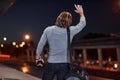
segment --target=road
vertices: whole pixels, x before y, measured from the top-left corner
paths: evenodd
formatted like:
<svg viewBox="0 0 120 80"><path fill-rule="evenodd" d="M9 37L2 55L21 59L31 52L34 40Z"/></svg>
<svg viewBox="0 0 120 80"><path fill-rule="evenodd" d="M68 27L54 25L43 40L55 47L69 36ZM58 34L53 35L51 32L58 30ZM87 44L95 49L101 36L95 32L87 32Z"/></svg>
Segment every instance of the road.
<svg viewBox="0 0 120 80"><path fill-rule="evenodd" d="M23 72L23 68L27 68L29 70L26 71L27 73L36 77L41 78L43 70L43 68L37 67L36 68L35 63L22 62L14 61L0 61L0 63L5 65L16 69ZM94 76L90 76L90 80L114 80L112 79L105 78Z"/></svg>

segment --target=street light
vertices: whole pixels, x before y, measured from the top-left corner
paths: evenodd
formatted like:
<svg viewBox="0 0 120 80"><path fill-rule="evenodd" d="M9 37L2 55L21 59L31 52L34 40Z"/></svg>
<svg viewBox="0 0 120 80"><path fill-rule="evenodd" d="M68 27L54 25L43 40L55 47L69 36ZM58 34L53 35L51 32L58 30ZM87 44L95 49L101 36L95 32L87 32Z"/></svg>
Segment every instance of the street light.
<svg viewBox="0 0 120 80"><path fill-rule="evenodd" d="M16 44L16 42L13 42L13 46L17 45Z"/></svg>
<svg viewBox="0 0 120 80"><path fill-rule="evenodd" d="M25 40L29 40L30 39L30 35L28 34L25 35Z"/></svg>
<svg viewBox="0 0 120 80"><path fill-rule="evenodd" d="M25 45L25 42L20 43L23 45Z"/></svg>
<svg viewBox="0 0 120 80"><path fill-rule="evenodd" d="M3 43L2 45L1 43L1 47L4 47Z"/></svg>
<svg viewBox="0 0 120 80"><path fill-rule="evenodd" d="M3 40L6 41L8 39L5 37L3 37Z"/></svg>
<svg viewBox="0 0 120 80"><path fill-rule="evenodd" d="M19 48L19 45L16 45L16 48Z"/></svg>
<svg viewBox="0 0 120 80"><path fill-rule="evenodd" d="M30 36L31 35L27 34L25 35L24 36L25 42L27 46L30 46Z"/></svg>

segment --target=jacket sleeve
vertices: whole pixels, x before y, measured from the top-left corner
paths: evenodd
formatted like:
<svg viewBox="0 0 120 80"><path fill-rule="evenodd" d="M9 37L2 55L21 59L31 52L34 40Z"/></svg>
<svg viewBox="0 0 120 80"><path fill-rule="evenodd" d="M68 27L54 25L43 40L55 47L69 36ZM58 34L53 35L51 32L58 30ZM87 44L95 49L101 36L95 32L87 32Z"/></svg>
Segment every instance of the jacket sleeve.
<svg viewBox="0 0 120 80"><path fill-rule="evenodd" d="M80 19L79 23L77 25L73 26L70 27L71 33L73 36L80 32L86 25L86 21L84 16L83 15Z"/></svg>
<svg viewBox="0 0 120 80"><path fill-rule="evenodd" d="M40 41L39 40L38 45L36 50L36 54L41 54L44 46L45 46L47 39L46 30L45 30L42 35Z"/></svg>

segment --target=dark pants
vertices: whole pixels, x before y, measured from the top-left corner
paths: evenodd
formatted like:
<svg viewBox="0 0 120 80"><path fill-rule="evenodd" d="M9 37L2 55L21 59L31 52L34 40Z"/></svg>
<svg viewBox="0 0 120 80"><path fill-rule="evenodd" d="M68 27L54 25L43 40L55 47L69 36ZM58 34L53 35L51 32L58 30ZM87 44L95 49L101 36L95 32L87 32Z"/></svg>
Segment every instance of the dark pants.
<svg viewBox="0 0 120 80"><path fill-rule="evenodd" d="M42 80L54 80L55 75L57 78L57 80L65 80L65 76L69 70L68 64L66 63L47 63L44 69Z"/></svg>

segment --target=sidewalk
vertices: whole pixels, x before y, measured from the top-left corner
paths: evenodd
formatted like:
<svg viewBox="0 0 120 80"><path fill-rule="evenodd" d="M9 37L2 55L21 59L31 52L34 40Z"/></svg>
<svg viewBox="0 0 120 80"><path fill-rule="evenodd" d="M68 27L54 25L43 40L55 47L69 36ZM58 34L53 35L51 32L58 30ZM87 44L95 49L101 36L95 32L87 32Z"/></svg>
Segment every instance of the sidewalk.
<svg viewBox="0 0 120 80"><path fill-rule="evenodd" d="M0 80L43 80L36 77L30 75L17 70L13 68L8 67L4 65L0 64ZM103 77L90 76L90 80L112 80L114 79L102 78Z"/></svg>
<svg viewBox="0 0 120 80"><path fill-rule="evenodd" d="M30 75L28 74L26 74L15 69L5 66L1 64L0 65L0 80L42 80L38 78Z"/></svg>

